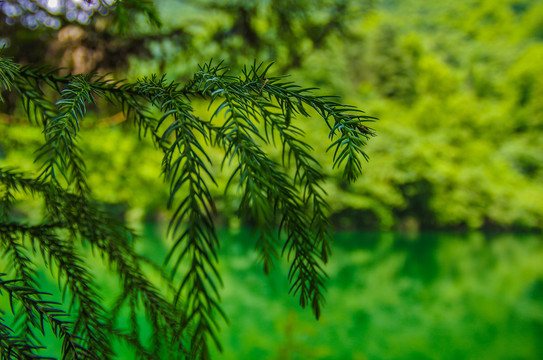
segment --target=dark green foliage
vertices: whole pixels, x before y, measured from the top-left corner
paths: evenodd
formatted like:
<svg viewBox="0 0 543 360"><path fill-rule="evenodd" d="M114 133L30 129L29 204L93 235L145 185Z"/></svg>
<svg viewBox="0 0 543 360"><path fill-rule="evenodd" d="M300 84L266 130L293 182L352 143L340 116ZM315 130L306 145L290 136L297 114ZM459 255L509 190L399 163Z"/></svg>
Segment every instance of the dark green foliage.
<svg viewBox="0 0 543 360"><path fill-rule="evenodd" d="M103 359L114 358L114 343L127 343L143 358L209 358L209 338L219 348L217 316L227 319L220 306L221 277L217 267L220 243L214 224L214 200L209 189L215 182L206 148L212 146L224 150L223 164L235 164L225 192L236 184L241 197L239 215L254 222L259 233L256 245L264 272L269 273L280 251L290 261L291 292L298 296L301 307L310 306L316 318L320 316L324 300L326 274L322 268L329 258L331 235L322 183L324 176L296 124L296 117L317 115L328 123L335 167L342 167L346 181L354 181L361 172L361 158L368 158L362 149L373 132L362 123L373 120L356 108L338 103L335 98L312 95L312 91L268 74L269 67L254 63L238 76L231 75L223 65L204 64L187 84L166 81L164 77L152 76L133 83L114 82L92 75L61 75L44 68L21 67L7 58L0 58L0 82L4 90L18 93L31 123L43 128L44 144L36 151L36 160L42 167L38 176L0 168L0 212L1 246L12 265L2 277L2 291L8 294L17 321L14 325L1 320L0 343L8 359L39 357L41 343L33 333L49 326L62 343L62 358ZM169 186L168 207L173 210L169 231L174 242L167 259L171 265L172 277L164 277L168 288L159 291L141 268L149 262L134 251L136 236L101 204L95 202L86 180L85 156L78 147L79 130L89 108L100 103L104 99L121 108L141 136L150 135L156 147L163 152L162 173ZM97 252L118 276L123 291L109 308L83 255L85 247ZM32 254L40 254L45 264L57 278L63 297L58 304L40 290ZM26 194L43 201L42 216L36 224L21 220L12 206ZM213 113L208 120L195 116L191 103L194 98L206 98ZM140 339L138 314L142 310L153 329L152 342L148 344ZM265 151L263 145L277 145L282 153L282 162L275 161ZM122 327L117 320L124 308L129 310L129 329ZM179 273L181 282L173 281Z"/></svg>
<svg viewBox="0 0 543 360"><path fill-rule="evenodd" d="M113 22L120 33L124 33L133 26L133 19L138 14L143 14L151 25L156 26L161 26L162 22L154 5L153 0L122 0L121 6L117 6L116 10L114 13L114 20Z"/></svg>
<svg viewBox="0 0 543 360"><path fill-rule="evenodd" d="M414 76L414 72L407 56L403 54L397 43L398 37L393 27L385 26L380 29L375 40L375 62L374 66L375 78L375 85L384 97L395 99L408 103L412 103L416 95Z"/></svg>
<svg viewBox="0 0 543 360"><path fill-rule="evenodd" d="M300 67L309 53L314 50L325 48L330 39L337 35L350 39L355 37L349 26L354 20L364 17L374 6L374 0L343 0L337 1L309 0L300 0L296 1L280 0L267 2L262 1L209 0L211 1L187 1L193 6L201 11L217 12L224 18L232 18L225 26L219 27L213 36L213 41L219 43L222 51L227 54L233 62L250 54L256 56L274 59L285 57L281 63L282 70Z"/></svg>

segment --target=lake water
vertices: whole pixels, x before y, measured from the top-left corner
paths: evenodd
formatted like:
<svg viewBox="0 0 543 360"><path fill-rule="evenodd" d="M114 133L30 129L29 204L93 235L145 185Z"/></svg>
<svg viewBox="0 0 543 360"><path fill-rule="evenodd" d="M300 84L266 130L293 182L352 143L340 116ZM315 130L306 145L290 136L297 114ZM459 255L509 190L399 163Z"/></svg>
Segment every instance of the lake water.
<svg viewBox="0 0 543 360"><path fill-rule="evenodd" d="M223 231L219 234L222 245L219 269L223 276L222 305L231 322L229 326L223 323L220 336L224 349L222 354L215 353L213 358L221 360L248 359L292 360L297 359L412 360L498 360L543 359L543 235L425 233L414 235L387 233L341 233L335 236L332 258L326 268L330 278L327 284L326 306L320 320L316 322L309 309L301 310L297 298L288 295L289 286L287 278L288 264L280 261L270 276L265 276L256 262L253 237L249 231L230 232ZM148 226L143 231L145 237L154 241L139 241L139 250L161 263L167 250L158 237L159 228ZM108 272L96 271L97 280L107 293L113 293L118 284ZM54 356L60 343L50 336L46 340ZM47 291L56 292L56 280L49 274ZM121 359L131 359L133 354L120 354ZM0 308L9 309L6 298Z"/></svg>
<svg viewBox="0 0 543 360"><path fill-rule="evenodd" d="M327 268L330 279L327 285L327 304L320 321L314 320L310 310L300 310L296 298L288 296L287 264L281 263L268 278L255 263L252 235L243 231L236 234L221 234L223 246L220 266L225 285L222 291L223 306L230 319L230 326L223 325L221 334L224 350L219 359L434 359L543 359L543 238L539 235L426 233L412 236L390 233L343 233L336 236L333 256Z"/></svg>

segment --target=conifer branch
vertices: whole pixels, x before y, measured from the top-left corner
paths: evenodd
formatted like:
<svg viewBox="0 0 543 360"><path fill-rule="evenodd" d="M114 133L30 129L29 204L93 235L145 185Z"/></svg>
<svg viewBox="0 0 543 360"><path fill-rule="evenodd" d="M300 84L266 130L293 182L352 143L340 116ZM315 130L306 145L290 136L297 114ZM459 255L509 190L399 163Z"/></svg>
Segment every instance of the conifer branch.
<svg viewBox="0 0 543 360"><path fill-rule="evenodd" d="M15 63L9 58L0 57L0 86L2 86L4 90L10 91L13 84L14 79L19 75L19 65ZM3 102L4 100L0 93L0 102Z"/></svg>
<svg viewBox="0 0 543 360"><path fill-rule="evenodd" d="M40 179L45 182L49 180L60 186L62 186L57 178L58 171L63 176L67 184L73 184L78 194L87 194L89 189L86 183L85 165L76 144L77 136L80 127L79 122L83 120L86 110L86 104L95 102L89 84L90 76L74 76L71 82L61 91L62 99L56 103L61 113L46 122L44 131L46 142L39 150L36 161L44 157Z"/></svg>
<svg viewBox="0 0 543 360"><path fill-rule="evenodd" d="M241 195L239 215L255 220L260 232L256 245L264 272L270 271L283 243L282 252L291 263L288 276L293 294L298 295L302 307L310 306L318 319L323 307L326 275L323 268L330 254L330 224L326 216L328 209L322 184L325 176L301 130L293 123L297 116L310 117L315 112L329 125L335 167L342 167L344 178L352 182L361 174L362 158L368 159L362 148L374 132L363 123L374 120L354 107L341 104L333 97L311 95L311 91L267 74L270 66L253 64L237 76L230 75L223 65L204 64L186 86L155 75L135 83L110 81L95 75L57 75L55 70L28 66L20 67L11 60L0 57L0 86L5 90L18 92L30 122L44 127L45 141L36 158L42 165L41 176L34 178L13 170L0 169L0 215L1 245L13 260L14 274L26 288L34 290L33 301L40 295L24 239L29 239L30 248L41 255L69 293L70 311L74 317L73 330L65 322L63 340L74 338L74 349L65 342L62 357L81 354L82 358L92 358L87 351L101 358L114 358L110 338L125 342L147 357L166 352L170 358L185 357L204 359L209 357L209 338L219 349L217 316L227 317L219 306L221 278L217 268L219 244L214 225L214 201L209 186L215 183L206 146L219 146L225 151L223 162L236 164L225 191L236 181ZM85 118L87 109L98 97L120 107L127 118L132 119L140 136L150 134L155 145L163 151L162 172L170 187L168 207L175 208L168 231L175 240L166 260L172 262L172 277L183 269L180 282L171 293L171 301L141 271L145 261L133 248L135 234L93 201L87 184L84 157L77 145L80 123ZM108 317L91 275L78 251L77 241L99 252L119 278L122 290ZM13 205L19 193L28 193L45 200L44 214L40 225L23 225L12 219ZM0 345L31 353L39 344L31 342L36 308L23 306L27 319L22 338L0 327ZM153 329L151 349L139 339L137 314L143 308ZM191 100L195 97L203 98L216 107L208 122L194 116ZM116 320L123 309L128 309L131 330L119 330ZM281 160L274 159L262 149L261 144L276 144L276 139L282 154ZM53 104L48 94L52 91L61 98ZM160 119L153 118L152 106L162 113ZM51 309L49 321L54 324L57 314ZM175 287L170 279L166 291Z"/></svg>
<svg viewBox="0 0 543 360"><path fill-rule="evenodd" d="M0 274L0 293L5 292L8 294L12 311L15 312L15 302L21 303L26 313L30 314L28 320L32 326L40 330L43 335L44 331L44 320L49 324L53 333L61 339L64 356L75 359L99 359L97 356L85 348L82 344L82 339L72 333L70 321L60 319L69 316L65 312L57 307L60 303L53 302L41 299L43 295L51 295L39 291L34 288L18 284L21 280L4 280L1 276L6 274ZM33 352L41 347L32 345L22 352L23 358L42 358Z"/></svg>
<svg viewBox="0 0 543 360"><path fill-rule="evenodd" d="M280 169L280 167L267 157L256 144L252 137L268 142L258 131L257 125L262 117L267 121L271 121L273 115L268 108L273 108L273 104L255 100L253 95L259 85L247 76L244 83L238 78L226 75L225 68L208 66L197 73L194 87L203 94L211 97L211 103L219 97L224 97L224 101L219 105L212 118L224 110L226 121L217 132L218 141L225 147L225 158L238 157L239 164L231 178L238 173L243 194L240 209L241 213L250 213L261 226L262 230L258 244L261 259L265 272L270 270L275 253L273 249L274 239L270 232L274 219L270 209L278 210L281 214L280 234L283 225L287 238L283 251L288 248L289 260L290 254L294 252L289 278L293 284L291 291L295 294L300 293L300 303L303 308L310 303L317 319L321 311L325 275L319 263L318 256L325 262L329 252L328 237L329 232L328 223L319 218L324 212L324 204L316 191L319 187L318 181L323 178L314 172L308 173L309 161L316 163L296 142L295 138L286 131L282 131L283 145L289 144L289 154L294 154L298 165L294 181L307 181L303 193L313 197L313 218L308 217L303 207L304 200L300 199L293 183ZM316 224L318 238L314 241L314 236L309 229L311 224ZM320 254L313 251L316 242L321 249ZM270 125L277 127L277 122ZM266 204L271 201L272 207ZM252 69L253 74L258 70Z"/></svg>
<svg viewBox="0 0 543 360"><path fill-rule="evenodd" d="M0 247L3 248L3 253L9 258L12 265L11 268L14 277L18 279L25 288L37 288L36 275L36 270L26 252L26 250L22 244L17 241L16 234L7 231L3 231L2 227L5 220L1 218L0 223ZM34 334L32 326L33 322L33 315L31 311L28 307L20 306L17 311L17 318L19 319L18 328L18 336L34 347L40 346Z"/></svg>
<svg viewBox="0 0 543 360"><path fill-rule="evenodd" d="M14 334L12 329L4 323L4 319L0 316L0 359L7 360L15 359L13 360L40 359L49 359L51 358L40 357L34 353L40 348L31 344L25 339L21 338Z"/></svg>
<svg viewBox="0 0 543 360"><path fill-rule="evenodd" d="M172 341L168 346L182 348L183 337L179 329L184 329L182 317L179 310L167 301L155 287L144 275L141 269L139 258L134 251L130 239L135 235L119 224L113 218L94 204L86 202L75 195L65 193L61 193L51 197L46 197L46 202L50 208L58 209L57 214L57 220L61 220L70 225L70 231L83 241L89 241L91 245L98 250L120 277L123 289L127 296L141 297L147 315L154 328L154 337L158 340L161 336ZM172 334L177 334L177 337L172 337ZM53 213L55 209L48 212Z"/></svg>
<svg viewBox="0 0 543 360"><path fill-rule="evenodd" d="M140 298L155 332L154 339L176 339L169 343L163 344L182 354L184 350L182 331L185 327L180 311L167 301L143 274L140 268L141 257L134 253L129 239L135 235L120 225L112 226L116 221L95 205L82 200L79 196L70 194L63 190L58 188L52 193L52 186L27 177L20 173L8 170L0 169L0 184L4 184L8 188L43 196L46 201L50 223L56 222L67 228L74 237L80 237L89 241L106 257L111 265L119 274L122 281L124 293L129 297ZM73 263L74 260L69 261L65 259L73 256L65 253L67 249L50 244L44 243L43 247L57 249L57 255L64 259L68 263ZM34 233L30 240L41 241L54 241L55 239L43 234ZM99 323L105 323L104 329L111 332L111 319L105 319L102 315ZM38 228L22 227L23 232L38 231ZM40 230L49 231L52 226L44 225ZM88 324L90 320L87 312L84 322ZM6 233L13 233L15 229L6 229ZM51 265L55 262L48 258L47 262ZM78 274L76 269L70 273ZM87 297L93 298L92 294Z"/></svg>
<svg viewBox="0 0 543 360"><path fill-rule="evenodd" d="M60 289L64 295L68 289L71 299L68 312L72 312L72 307L77 315L73 325L73 331L85 342L87 350L94 355L96 359L110 359L113 353L107 332L105 310L101 304L101 299L89 272L86 268L82 259L76 256L72 246L58 238L51 232L59 226L53 225L28 226L15 223L0 223L0 233L18 234L29 239L34 251L39 250L46 264L54 271L58 270L59 284ZM64 285L60 285L60 278L64 278Z"/></svg>
<svg viewBox="0 0 543 360"><path fill-rule="evenodd" d="M157 124L157 129L171 117L172 121L163 132L160 143L165 142L170 135L175 138L165 153L163 161L163 173L170 182L170 197L168 203L169 208L178 201L177 208L170 222L169 231L175 238L175 242L167 257L167 262L178 249L179 254L173 266L173 273L177 272L180 263L184 260L190 264L189 269L184 275L176 297L176 302L182 294L186 296L186 302L188 309L187 321L195 323L197 329L191 343L191 352L203 358L208 353L207 336L211 336L219 350L220 345L216 335L217 324L214 318L216 313L224 315L218 304L220 298L217 283L222 284L215 264L218 260L217 254L219 245L211 215L214 210L213 199L206 183L205 175L209 181L216 183L204 162L211 162L196 136L197 134L207 140L207 134L204 127L192 114L192 108L183 100L184 94L178 90L178 84L174 83L166 84L164 78L153 78L140 81L139 92L143 95L164 114ZM183 193L181 200L176 200L182 189ZM182 226L187 229L182 231Z"/></svg>
<svg viewBox="0 0 543 360"><path fill-rule="evenodd" d="M274 144L276 132L282 145L282 162L287 168L291 168L291 159L294 159L295 167L294 183L302 188L303 204L311 208L312 217L310 225L315 239L315 246L319 249L322 260L326 263L330 254L331 226L326 214L328 210L328 206L323 197L324 191L321 186L324 176L320 170L321 166L310 153L314 149L300 138L305 136L304 132L291 123L296 114L296 104L288 99L276 99L273 103L270 97L260 96L270 81L278 78L268 78L267 73L270 67L262 68L262 64L256 65L256 63L249 69L245 68L243 72L242 86L247 87L250 94L255 92L255 85L263 84L258 93L259 97L246 96L247 101L252 101L253 106L259 109L259 114L263 119L267 142L271 138ZM301 92L306 92L311 89L302 89ZM264 94L269 91L267 88Z"/></svg>

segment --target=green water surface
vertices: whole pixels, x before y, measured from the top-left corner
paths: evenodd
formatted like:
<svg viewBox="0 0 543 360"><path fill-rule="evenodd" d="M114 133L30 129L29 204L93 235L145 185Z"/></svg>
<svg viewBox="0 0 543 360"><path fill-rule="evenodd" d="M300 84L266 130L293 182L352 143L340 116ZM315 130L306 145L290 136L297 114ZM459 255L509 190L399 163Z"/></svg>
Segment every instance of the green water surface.
<svg viewBox="0 0 543 360"><path fill-rule="evenodd" d="M485 359L498 360L543 359L543 239L541 235L424 233L413 235L390 233L341 233L335 236L333 255L326 268L330 278L327 284L326 306L319 321L315 320L310 310L299 308L297 297L288 294L289 286L287 278L288 264L284 261L278 261L276 269L267 277L256 263L257 255L254 250L254 236L248 231L222 231L219 235L222 244L219 268L225 283L221 291L223 308L229 318L230 325L222 323L220 337L224 349L222 353L215 351L212 358L220 360L242 359L355 359L382 360L386 359L441 360ZM145 228L137 247L140 252L162 264L168 247L160 238L158 228L150 226ZM119 286L114 276L104 270L95 272L107 306L114 298ZM48 348L42 355L58 356L60 342L50 334L43 339ZM57 293L55 277L42 272L46 292ZM118 348L119 359L133 359L136 354L124 348ZM9 316L9 303L5 297L0 297L0 307ZM142 338L147 338L151 330L145 323L142 313ZM107 268L95 258L94 268Z"/></svg>
<svg viewBox="0 0 543 360"><path fill-rule="evenodd" d="M329 277L326 309L320 320L315 322L309 309L300 310L296 298L288 295L287 264L281 262L270 276L266 277L255 263L256 255L252 249L253 240L249 231L236 234L222 234L223 242L221 271L224 275L223 306L230 319L230 326L224 326L221 333L224 350L217 359L527 359L543 359L543 241L540 235L425 233L411 236L391 233L344 233L336 236L333 256L327 267Z"/></svg>

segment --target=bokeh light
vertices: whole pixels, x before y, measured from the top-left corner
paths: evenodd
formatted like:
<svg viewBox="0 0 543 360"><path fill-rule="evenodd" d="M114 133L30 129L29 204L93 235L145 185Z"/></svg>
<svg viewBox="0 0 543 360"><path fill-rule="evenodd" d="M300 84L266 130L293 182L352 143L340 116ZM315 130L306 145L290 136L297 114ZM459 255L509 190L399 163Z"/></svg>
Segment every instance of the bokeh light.
<svg viewBox="0 0 543 360"><path fill-rule="evenodd" d="M5 23L12 25L18 23L30 29L35 29L39 27L44 27L56 29L60 28L62 22L76 22L84 25L89 24L92 17L97 12L103 15L107 14L110 7L115 6L116 0L12 0L2 1L0 8L0 12L3 13Z"/></svg>

